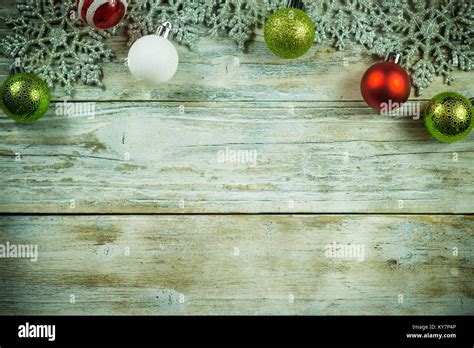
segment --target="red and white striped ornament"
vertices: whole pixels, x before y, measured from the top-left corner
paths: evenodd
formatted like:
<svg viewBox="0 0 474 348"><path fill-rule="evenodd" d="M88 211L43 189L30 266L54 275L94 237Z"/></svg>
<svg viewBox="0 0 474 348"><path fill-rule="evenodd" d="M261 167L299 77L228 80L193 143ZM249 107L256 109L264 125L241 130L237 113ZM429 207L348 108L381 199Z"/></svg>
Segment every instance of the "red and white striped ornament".
<svg viewBox="0 0 474 348"><path fill-rule="evenodd" d="M78 11L81 18L85 23L94 28L102 30L112 28L121 22L125 15L127 7L127 2L123 0L78 0L77 3Z"/></svg>

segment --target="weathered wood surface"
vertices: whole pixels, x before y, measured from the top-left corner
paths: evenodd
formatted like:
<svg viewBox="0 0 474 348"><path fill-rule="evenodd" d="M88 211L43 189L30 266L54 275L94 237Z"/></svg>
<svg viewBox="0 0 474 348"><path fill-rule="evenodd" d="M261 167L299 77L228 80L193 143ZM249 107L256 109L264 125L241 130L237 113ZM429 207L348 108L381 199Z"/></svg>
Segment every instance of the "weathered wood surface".
<svg viewBox="0 0 474 348"><path fill-rule="evenodd" d="M95 118L55 116L56 102L42 120L33 124L19 125L0 116L0 213L19 213L23 215L0 216L0 242L39 244L40 260L0 259L0 314L474 314L473 247L474 178L474 136L450 145L437 142L427 134L421 122L406 118L381 117L360 100L359 78L374 59L357 46L349 44L343 52L319 44L301 59L289 61L278 59L267 50L259 31L245 54L230 39L202 37L194 51L178 46L181 61L178 73L170 83L154 89L133 80L124 64L128 49L124 35L108 40L117 58L104 64L104 89L78 84L75 94L67 97L60 86L53 91L53 100L84 107L83 102L93 102L96 109ZM438 78L422 97L411 96L423 102L442 91L453 90L474 97L473 72L455 72L456 81L449 88ZM333 242L365 245L365 261L326 259L324 246ZM257 151L256 163L220 163L218 155L224 150ZM0 83L5 79L11 61L0 57ZM289 215L185 215L192 213L206 214L261 213L289 213ZM0 12L14 14L13 0L4 0ZM184 214L180 215L131 215L141 213ZM10 33L0 22L0 36ZM76 296L76 304L69 303L71 293ZM130 215L76 215L81 213ZM453 256L453 248L459 248L459 256ZM316 213L312 215L290 215L296 213Z"/></svg>
<svg viewBox="0 0 474 348"><path fill-rule="evenodd" d="M126 38L121 37L110 40L110 46L116 55L114 60L103 64L105 89L78 84L75 93L71 96L66 95L61 87L55 88L53 100L67 99L84 100L119 101L129 100L190 101L308 101L333 100L360 100L360 79L365 70L376 61L356 45L349 45L345 51L339 51L324 45L317 45L303 58L290 62L279 59L271 55L262 39L250 44L248 52L244 54L230 39L205 37L200 39L195 50L179 46L180 62L179 69L172 81L158 88L145 85L141 82L134 80L124 62L129 48L126 44ZM441 78L437 78L433 84L418 98L413 92L411 99L427 99L446 89L455 90L471 96L473 91L471 87L472 72L454 72L456 79L451 86L444 85ZM11 60L1 59L0 64L0 83L5 79ZM350 63L344 65L345 58ZM235 67L237 58L239 65Z"/></svg>
<svg viewBox="0 0 474 348"><path fill-rule="evenodd" d="M38 262L22 259L5 259L0 262L1 285L0 312L8 314L297 314L469 314L474 312L474 289L472 256L474 221L473 216L305 216L13 216L0 218L3 240L18 244L38 244ZM326 258L325 246L334 242L341 244L364 244L364 260ZM75 304L70 304L70 294L75 296ZM403 303L399 303L399 295L403 295ZM452 254L458 247L458 256Z"/></svg>
<svg viewBox="0 0 474 348"><path fill-rule="evenodd" d="M34 124L20 125L4 119L0 121L0 172L1 178L0 212L85 213L109 213L164 212L183 213L284 212L352 212L469 213L474 211L473 138L449 145L432 140L420 121L380 116L361 103L323 102L296 105L292 115L286 104L212 103L184 104L184 111L174 104L156 103L98 103L96 118L49 116ZM238 163L230 151L255 151ZM75 206L70 208L70 201L75 199ZM223 157L227 147L229 156Z"/></svg>

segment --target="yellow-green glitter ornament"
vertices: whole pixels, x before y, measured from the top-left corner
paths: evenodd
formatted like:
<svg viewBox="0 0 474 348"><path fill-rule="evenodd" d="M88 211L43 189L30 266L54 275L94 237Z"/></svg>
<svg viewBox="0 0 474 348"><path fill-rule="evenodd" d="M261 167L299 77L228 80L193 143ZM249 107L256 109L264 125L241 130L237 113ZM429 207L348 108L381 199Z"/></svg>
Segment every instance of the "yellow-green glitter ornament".
<svg viewBox="0 0 474 348"><path fill-rule="evenodd" d="M6 80L0 88L0 105L5 114L10 118L18 122L32 122L38 120L47 112L51 98L49 89L46 83L36 75L28 73L19 73L11 76Z"/></svg>
<svg viewBox="0 0 474 348"><path fill-rule="evenodd" d="M471 102L467 98L460 94L453 92L445 92L437 95L431 99L424 112L424 123L429 132L434 138L443 142L454 142L460 140L468 135L472 129L474 124L473 119L473 110Z"/></svg>
<svg viewBox="0 0 474 348"><path fill-rule="evenodd" d="M315 30L314 25L309 16L302 10L294 8L285 8L277 11L270 16L265 23L264 32L265 41L270 50L276 55L282 58L296 58L301 56L307 52L311 47L315 38Z"/></svg>

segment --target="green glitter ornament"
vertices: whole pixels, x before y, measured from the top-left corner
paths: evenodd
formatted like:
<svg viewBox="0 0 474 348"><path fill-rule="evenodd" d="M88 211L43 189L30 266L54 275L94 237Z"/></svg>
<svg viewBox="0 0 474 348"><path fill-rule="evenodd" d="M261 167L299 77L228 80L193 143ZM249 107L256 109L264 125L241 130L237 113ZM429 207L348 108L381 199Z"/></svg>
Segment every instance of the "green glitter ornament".
<svg viewBox="0 0 474 348"><path fill-rule="evenodd" d="M0 105L5 114L10 118L18 122L32 122L37 120L43 116L48 109L51 97L49 89L46 83L34 74L26 73L18 73L9 77L0 88Z"/></svg>
<svg viewBox="0 0 474 348"><path fill-rule="evenodd" d="M437 95L431 99L424 112L424 123L429 132L434 138L443 142L454 142L464 138L469 134L473 127L473 110L471 102L467 98L460 94L453 92L445 92Z"/></svg>
<svg viewBox="0 0 474 348"><path fill-rule="evenodd" d="M270 50L279 57L288 59L293 58L298 58L307 52L311 47L315 38L315 28L309 16L302 10L294 8L285 8L277 11L270 16L265 23L264 32L265 41Z"/></svg>

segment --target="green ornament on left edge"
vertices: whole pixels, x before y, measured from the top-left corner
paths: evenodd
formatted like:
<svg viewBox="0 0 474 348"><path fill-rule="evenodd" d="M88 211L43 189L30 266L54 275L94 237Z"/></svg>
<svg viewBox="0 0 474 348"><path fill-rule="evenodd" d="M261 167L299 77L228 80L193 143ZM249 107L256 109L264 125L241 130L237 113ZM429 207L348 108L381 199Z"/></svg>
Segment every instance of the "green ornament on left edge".
<svg viewBox="0 0 474 348"><path fill-rule="evenodd" d="M35 74L21 72L10 76L3 84L0 88L0 105L5 114L10 118L18 122L32 122L38 120L47 112L50 102L51 96L50 91L46 83Z"/></svg>

